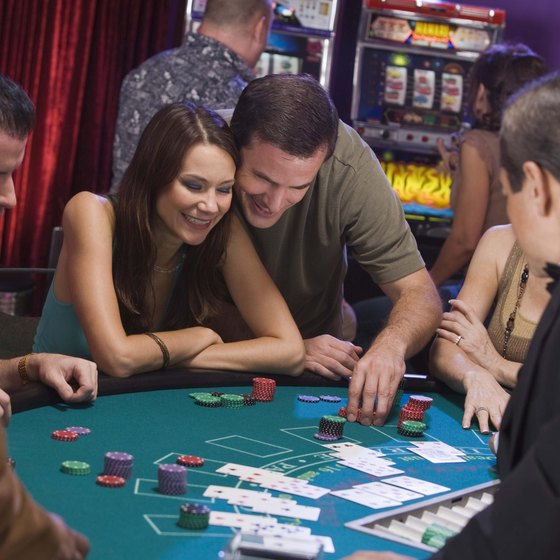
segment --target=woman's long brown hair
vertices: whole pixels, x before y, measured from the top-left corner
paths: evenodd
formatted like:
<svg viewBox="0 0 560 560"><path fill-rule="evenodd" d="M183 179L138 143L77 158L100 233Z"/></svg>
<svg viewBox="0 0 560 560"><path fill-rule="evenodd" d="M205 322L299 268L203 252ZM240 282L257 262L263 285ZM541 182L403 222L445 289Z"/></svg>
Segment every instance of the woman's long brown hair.
<svg viewBox="0 0 560 560"><path fill-rule="evenodd" d="M237 165L239 160L238 152L230 129L222 118L208 109L189 103L174 103L162 108L150 121L142 135L133 158L121 182L118 195L112 198L116 217L113 257L113 278L124 328L128 334L145 332L157 326L152 324L152 312L147 303L147 294L153 293L152 275L157 253L153 230L156 213L156 201L160 193L179 175L185 155L189 149L198 144L208 144L218 146L229 154ZM216 312L219 301L225 290L220 268L224 258L230 229L230 212L227 212L201 245L185 247L186 256L181 274L176 279L161 329L175 329L201 322Z"/></svg>

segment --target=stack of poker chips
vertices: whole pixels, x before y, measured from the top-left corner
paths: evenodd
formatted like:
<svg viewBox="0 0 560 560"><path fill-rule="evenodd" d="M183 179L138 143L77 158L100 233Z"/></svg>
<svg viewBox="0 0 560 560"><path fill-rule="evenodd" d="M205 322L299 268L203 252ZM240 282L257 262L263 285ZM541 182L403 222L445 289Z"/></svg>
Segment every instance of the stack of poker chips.
<svg viewBox="0 0 560 560"><path fill-rule="evenodd" d="M186 493L187 489L187 485L186 474L187 470L184 466L176 464L160 464L158 467L158 491L163 494L168 495L181 495Z"/></svg>
<svg viewBox="0 0 560 560"><path fill-rule="evenodd" d="M257 402L255 398L252 394L243 394L242 397L244 398L244 402L245 406L252 406L256 405L256 401Z"/></svg>
<svg viewBox="0 0 560 560"><path fill-rule="evenodd" d="M222 406L222 401L221 396L216 396L209 393L199 393L194 395L195 404L206 407L218 407Z"/></svg>
<svg viewBox="0 0 560 560"><path fill-rule="evenodd" d="M61 471L66 474L73 475L82 476L90 474L90 466L87 462L72 460L67 460L62 462L61 467Z"/></svg>
<svg viewBox="0 0 560 560"><path fill-rule="evenodd" d="M199 504L187 503L180 506L179 518L177 522L178 526L186 529L199 530L205 529L209 526L210 510L207 506Z"/></svg>
<svg viewBox="0 0 560 560"><path fill-rule="evenodd" d="M117 488L125 486L125 479L119 476L102 474L102 475L97 476L96 481L97 484L106 487L113 488Z"/></svg>
<svg viewBox="0 0 560 560"><path fill-rule="evenodd" d="M428 526L424 531L422 535L421 542L429 546L439 549L443 547L447 539L455 535L456 532L442 525L435 523Z"/></svg>
<svg viewBox="0 0 560 560"><path fill-rule="evenodd" d="M202 467L205 463L204 459L198 456L190 455L179 455L176 461L178 465L181 465L185 467L196 468Z"/></svg>
<svg viewBox="0 0 560 560"><path fill-rule="evenodd" d="M75 441L80 437L76 432L68 430L56 430L51 433L51 438L60 441L64 441L68 442L71 441Z"/></svg>
<svg viewBox="0 0 560 560"><path fill-rule="evenodd" d="M272 401L274 397L276 386L275 380L269 378L255 377L253 380L253 385L252 396L258 401Z"/></svg>
<svg viewBox="0 0 560 560"><path fill-rule="evenodd" d="M325 441L335 441L341 439L343 436L343 430L346 419L340 416L327 415L322 417L319 424L319 432L314 434L314 438Z"/></svg>
<svg viewBox="0 0 560 560"><path fill-rule="evenodd" d="M127 453L113 451L105 453L104 462L104 469L103 474L121 477L127 480L130 478L132 471L134 459L132 455Z"/></svg>
<svg viewBox="0 0 560 560"><path fill-rule="evenodd" d="M426 429L426 425L424 421L424 413L432 405L432 398L419 395L412 395L407 403L401 408L397 428L398 433L404 436L411 437L418 437L422 435Z"/></svg>
<svg viewBox="0 0 560 560"><path fill-rule="evenodd" d="M230 408L242 408L245 404L245 400L243 396L236 394L225 394L225 393L220 396L222 406Z"/></svg>
<svg viewBox="0 0 560 560"><path fill-rule="evenodd" d="M297 397L299 401L309 403L316 403L320 402L320 398L316 396L310 395L301 394Z"/></svg>
<svg viewBox="0 0 560 560"><path fill-rule="evenodd" d="M347 407L343 406L341 407L340 407L338 412L338 416L345 418L347 417ZM356 422L360 423L362 410L360 407L357 412Z"/></svg>

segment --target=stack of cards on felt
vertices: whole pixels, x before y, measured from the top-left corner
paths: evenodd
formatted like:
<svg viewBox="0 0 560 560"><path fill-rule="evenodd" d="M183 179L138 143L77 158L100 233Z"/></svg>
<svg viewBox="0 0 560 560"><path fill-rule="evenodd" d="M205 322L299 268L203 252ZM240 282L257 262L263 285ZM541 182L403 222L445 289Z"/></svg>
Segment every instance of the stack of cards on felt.
<svg viewBox="0 0 560 560"><path fill-rule="evenodd" d="M395 507L403 505L400 501L391 499L384 496L381 496L360 488L348 488L350 489L332 491L331 494L338 497L375 509L379 509L391 507Z"/></svg>
<svg viewBox="0 0 560 560"><path fill-rule="evenodd" d="M258 513L264 513L281 516L298 518L311 521L315 521L319 518L320 512L320 508L299 505L295 500L287 500L274 497L267 493L257 491L211 485L205 490L203 496L217 498L228 500L228 504L242 506Z"/></svg>
<svg viewBox="0 0 560 560"><path fill-rule="evenodd" d="M328 493L329 489L311 485L305 480L293 478L280 473L263 469L230 463L228 463L217 469L216 472L236 476L241 480L247 482L257 483L263 488L279 491L313 499L317 499Z"/></svg>
<svg viewBox="0 0 560 560"><path fill-rule="evenodd" d="M284 477L284 474L264 469L232 463L228 463L216 469L216 472L223 474L228 474L250 482L258 482L262 480L270 480Z"/></svg>
<svg viewBox="0 0 560 560"><path fill-rule="evenodd" d="M416 492L377 481L374 482L357 485L353 487L370 492L374 494L382 496L395 501L403 502L424 497L424 495Z"/></svg>
<svg viewBox="0 0 560 560"><path fill-rule="evenodd" d="M282 479L265 482L261 482L260 486L267 489L278 491L313 499L317 499L329 493L329 489L308 484L308 482L303 480L290 477L285 477Z"/></svg>
<svg viewBox="0 0 560 560"><path fill-rule="evenodd" d="M391 466L394 462L378 457L367 455L361 455L359 456L350 458L337 462L340 464L366 473L378 477L390 476L403 473L404 471Z"/></svg>
<svg viewBox="0 0 560 560"><path fill-rule="evenodd" d="M408 476L398 476L391 478L385 479L384 483L393 485L426 495L430 495L450 491L450 488L440 485L421 479Z"/></svg>
<svg viewBox="0 0 560 560"><path fill-rule="evenodd" d="M412 442L415 447L407 448L412 452L424 458L433 463L447 463L466 462L461 456L465 454L462 451L442 442L422 441L424 442Z"/></svg>
<svg viewBox="0 0 560 560"><path fill-rule="evenodd" d="M341 443L326 444L323 446L332 450L331 456L342 459L346 459L366 455L373 457L381 457L385 455L379 450L373 450L351 442L339 442Z"/></svg>
<svg viewBox="0 0 560 560"><path fill-rule="evenodd" d="M240 528L248 525L255 524L260 521L261 522L271 524L269 523L277 521L273 518L262 516L246 514L242 514L231 512L224 512L212 510L210 513L209 522L210 525L219 526L223 526Z"/></svg>

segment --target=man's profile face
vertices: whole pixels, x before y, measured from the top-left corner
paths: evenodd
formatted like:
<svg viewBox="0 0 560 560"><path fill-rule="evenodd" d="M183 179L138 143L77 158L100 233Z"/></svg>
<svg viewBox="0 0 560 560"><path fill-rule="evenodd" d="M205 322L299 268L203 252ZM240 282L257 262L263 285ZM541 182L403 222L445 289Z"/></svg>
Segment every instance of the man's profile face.
<svg viewBox="0 0 560 560"><path fill-rule="evenodd" d="M0 214L6 209L13 208L16 204L16 198L13 180L13 174L17 168L21 165L25 152L27 138L19 139L0 131Z"/></svg>
<svg viewBox="0 0 560 560"><path fill-rule="evenodd" d="M276 224L286 210L298 203L303 199L325 159L326 148L320 149L309 158L303 159L289 154L269 143L253 140L249 145L241 149L241 163L237 169L235 187L245 219L254 227L264 229L271 227Z"/></svg>
<svg viewBox="0 0 560 560"><path fill-rule="evenodd" d="M507 212L516 238L524 253L530 267L531 273L537 276L546 276L544 265L547 259L546 246L542 241L542 234L539 230L539 217L527 178L525 177L521 190L513 191L506 171L501 167L500 174L500 180L502 187L502 191L506 199Z"/></svg>

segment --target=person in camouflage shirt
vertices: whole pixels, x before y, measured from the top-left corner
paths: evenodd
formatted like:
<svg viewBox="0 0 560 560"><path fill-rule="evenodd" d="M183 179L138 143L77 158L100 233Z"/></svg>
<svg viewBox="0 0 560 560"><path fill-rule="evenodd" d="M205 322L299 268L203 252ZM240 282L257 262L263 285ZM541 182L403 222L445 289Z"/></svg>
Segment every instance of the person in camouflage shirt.
<svg viewBox="0 0 560 560"><path fill-rule="evenodd" d="M113 149L113 174L111 192L116 192L123 174L131 160L142 132L149 121L163 105L187 100L215 109L232 109L247 83L254 78L253 68L266 46L272 19L272 0L208 0L202 22L197 32L187 32L183 45L178 48L158 53L127 74L122 83Z"/></svg>

